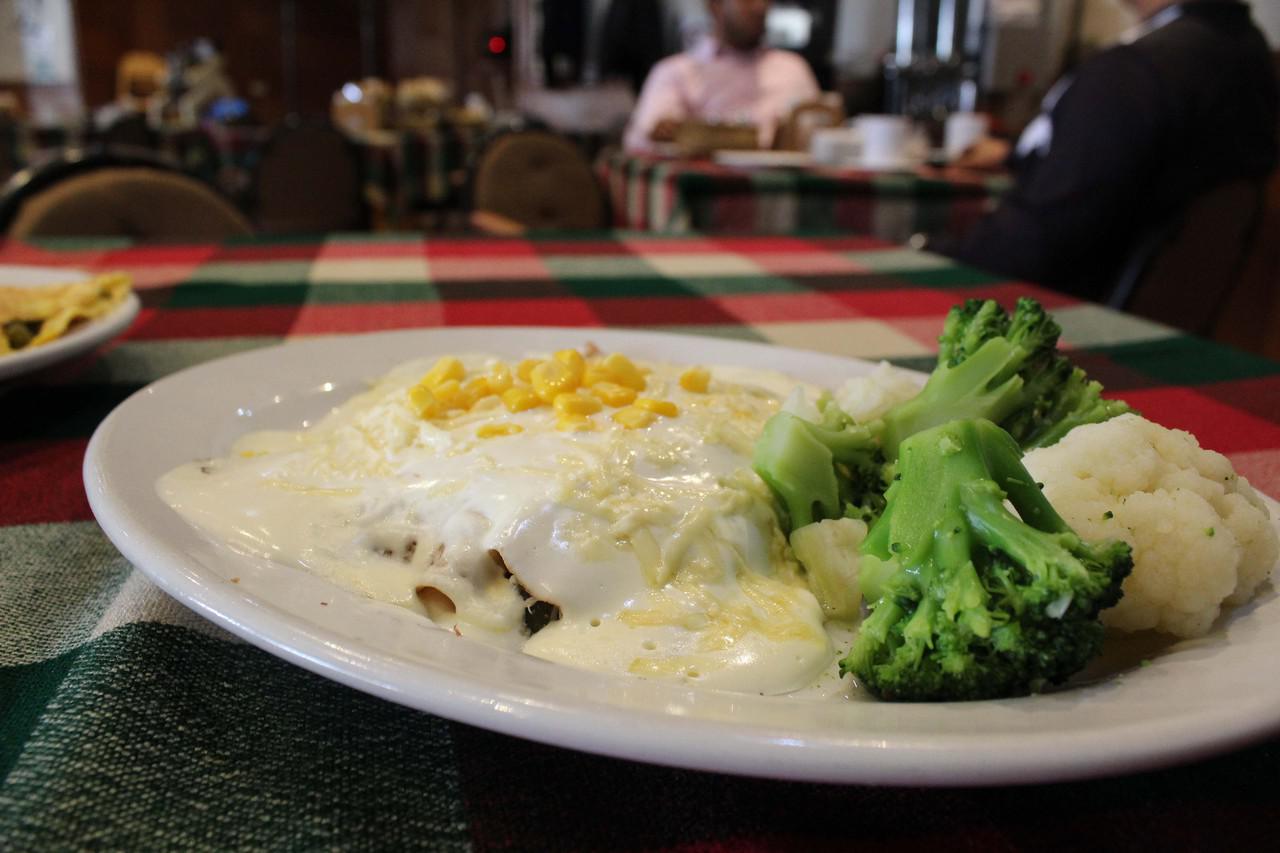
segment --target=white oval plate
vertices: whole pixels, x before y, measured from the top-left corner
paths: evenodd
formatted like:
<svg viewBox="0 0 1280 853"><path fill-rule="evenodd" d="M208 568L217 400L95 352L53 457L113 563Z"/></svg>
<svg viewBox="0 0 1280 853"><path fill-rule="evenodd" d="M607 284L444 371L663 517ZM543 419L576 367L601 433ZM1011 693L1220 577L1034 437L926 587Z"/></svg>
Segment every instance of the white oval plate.
<svg viewBox="0 0 1280 853"><path fill-rule="evenodd" d="M716 150L712 154L713 161L724 166L746 169L787 168L806 168L814 164L809 152L800 151L733 149Z"/></svg>
<svg viewBox="0 0 1280 853"><path fill-rule="evenodd" d="M568 669L521 654L497 650L435 628L408 611L356 597L300 570L247 559L196 532L156 496L157 477L181 463L226 453L233 439L249 430L298 427L322 415L390 367L409 358L464 351L489 351L508 356L593 343L645 359L770 368L828 386L870 368L867 362L763 345L690 336L590 329L460 328L310 340L219 359L160 380L129 398L99 426L87 451L83 475L93 512L114 544L160 587L199 613L263 649L333 680L384 698L462 722L552 744L625 758L704 770L826 782L935 785L1039 782L1139 770L1224 750L1270 732L1280 723L1280 600L1269 585L1256 602L1229 615L1206 640L1140 651L1152 664L1138 667L1138 657L1094 682L1048 695L1004 701L903 705L834 697L767 697L726 693Z"/></svg>
<svg viewBox="0 0 1280 853"><path fill-rule="evenodd" d="M122 303L107 315L82 324L61 337L41 346L0 355L0 380L22 375L88 351L124 332L132 322L140 309L140 301L135 293L130 292ZM74 269L20 265L0 265L0 286L39 287L66 283L90 277L89 273Z"/></svg>

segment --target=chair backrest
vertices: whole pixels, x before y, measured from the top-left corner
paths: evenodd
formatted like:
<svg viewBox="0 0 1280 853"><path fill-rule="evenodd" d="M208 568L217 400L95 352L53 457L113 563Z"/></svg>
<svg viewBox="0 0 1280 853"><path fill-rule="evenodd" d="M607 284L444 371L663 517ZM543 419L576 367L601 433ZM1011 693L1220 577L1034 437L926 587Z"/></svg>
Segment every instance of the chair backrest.
<svg viewBox="0 0 1280 853"><path fill-rule="evenodd" d="M327 124L286 123L277 129L264 148L255 175L255 216L259 229L266 233L320 233L345 230L362 230L368 226L368 212L363 193L363 162L358 147L342 133Z"/></svg>
<svg viewBox="0 0 1280 853"><path fill-rule="evenodd" d="M140 112L128 112L115 119L100 135L100 144L109 147L129 147L145 149L155 149L158 143L158 134L150 126L146 116Z"/></svg>
<svg viewBox="0 0 1280 853"><path fill-rule="evenodd" d="M481 157L474 180L473 209L493 213L532 229L587 230L605 227L606 209L602 188L586 157L572 142L553 134L539 131L522 131L501 136L492 142Z"/></svg>
<svg viewBox="0 0 1280 853"><path fill-rule="evenodd" d="M22 165L21 126L15 118L4 112L0 112L0 182L7 180L9 176L20 169Z"/></svg>
<svg viewBox="0 0 1280 853"><path fill-rule="evenodd" d="M197 240L214 241L251 234L251 227L243 215L211 188L164 165L131 158L104 155L96 158L56 161L31 175L16 175L0 202L0 228L8 238L121 236L143 241Z"/></svg>
<svg viewBox="0 0 1280 853"><path fill-rule="evenodd" d="M171 133L166 140L165 149L176 161L176 165L184 173L210 184L216 184L223 162L223 156L216 142L209 132L202 128L192 128Z"/></svg>
<svg viewBox="0 0 1280 853"><path fill-rule="evenodd" d="M1259 235L1259 221L1263 200L1263 189L1257 181L1238 180L1215 187L1194 200L1171 226L1138 249L1108 301L1110 305L1196 334L1209 335L1225 305L1239 284L1247 258Z"/></svg>
<svg viewBox="0 0 1280 853"><path fill-rule="evenodd" d="M774 144L776 149L786 150L808 151L814 131L821 128L836 127L841 125L846 117L842 107L825 101L803 102L794 107L789 115L779 128Z"/></svg>
<svg viewBox="0 0 1280 853"><path fill-rule="evenodd" d="M1251 247L1245 258L1239 283L1229 296L1214 322L1211 334L1215 340L1275 359L1280 359L1280 168L1269 179L1264 206Z"/></svg>

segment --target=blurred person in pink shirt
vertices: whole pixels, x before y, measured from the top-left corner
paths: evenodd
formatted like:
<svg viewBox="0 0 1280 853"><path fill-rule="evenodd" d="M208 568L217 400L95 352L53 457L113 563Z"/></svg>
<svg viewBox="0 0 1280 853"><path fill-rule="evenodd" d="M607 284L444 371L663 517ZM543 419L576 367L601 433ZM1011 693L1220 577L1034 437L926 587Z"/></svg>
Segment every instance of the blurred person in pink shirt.
<svg viewBox="0 0 1280 853"><path fill-rule="evenodd" d="M623 141L627 151L640 152L651 150L655 143L672 140L680 123L691 119L717 123L750 123L758 127L760 147L770 147L777 127L796 104L818 98L819 86L805 59L791 52L763 47L769 0L706 0L714 32L685 53L669 57L656 64L645 81Z"/></svg>

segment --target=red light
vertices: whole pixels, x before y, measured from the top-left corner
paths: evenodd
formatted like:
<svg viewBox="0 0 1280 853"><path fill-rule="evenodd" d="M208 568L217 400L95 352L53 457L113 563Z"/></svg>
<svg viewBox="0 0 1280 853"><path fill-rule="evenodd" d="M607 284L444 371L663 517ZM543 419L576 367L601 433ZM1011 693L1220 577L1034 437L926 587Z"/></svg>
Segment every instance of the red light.
<svg viewBox="0 0 1280 853"><path fill-rule="evenodd" d="M488 49L491 54L498 55L505 53L507 46L507 42L505 38L496 35L489 38L488 43Z"/></svg>

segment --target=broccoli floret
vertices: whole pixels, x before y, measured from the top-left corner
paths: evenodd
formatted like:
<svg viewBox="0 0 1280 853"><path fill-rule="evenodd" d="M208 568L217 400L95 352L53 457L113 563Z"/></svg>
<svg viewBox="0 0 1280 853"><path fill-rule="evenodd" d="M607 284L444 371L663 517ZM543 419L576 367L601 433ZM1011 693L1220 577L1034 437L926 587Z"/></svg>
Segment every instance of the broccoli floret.
<svg viewBox="0 0 1280 853"><path fill-rule="evenodd" d="M1035 299L1021 298L1011 317L993 301L969 300L950 311L939 340L939 361L920 395L886 413L883 441L886 457L893 458L901 441L917 432L955 419L980 418L990 420L1007 430L1024 449L1050 445L1075 426L1104 420L1130 410L1123 402L1101 400L1101 384L1091 381L1056 350L1061 328Z"/></svg>
<svg viewBox="0 0 1280 853"><path fill-rule="evenodd" d="M1097 614L1119 600L1121 584L1133 565L1128 545L1117 540L1091 544L1081 540L1058 515L1022 465L1018 445L1008 433L986 420L963 420L935 427L907 438L901 445L897 478L888 489L886 508L861 545L860 587L871 610L841 667L881 698L904 701L966 700L1024 695L1061 682L1080 670L1100 649L1103 633ZM1005 507L1007 499L1018 515Z"/></svg>
<svg viewBox="0 0 1280 853"><path fill-rule="evenodd" d="M1102 421L1130 410L1124 402L1102 400L1100 386L1056 351L1061 329L1036 300L1020 299L1011 317L994 301L970 300L952 309L944 323L937 366L919 395L891 409L879 420L857 425L830 400L820 400L821 423L816 425L785 412L770 419L755 450L754 467L786 507L788 530L827 518L854 517L870 523L880 516L900 444L913 434L954 420L980 418L992 421L1008 431L1024 450L1053 444L1075 426Z"/></svg>
<svg viewBox="0 0 1280 853"><path fill-rule="evenodd" d="M787 412L780 412L767 422L754 451L754 469L771 488L786 510L784 528L791 530L822 520L848 516L870 521L878 516L884 505L884 461L878 443L879 423L855 425L844 415L843 423L824 416L825 425L816 424ZM824 410L840 414L832 403Z"/></svg>

